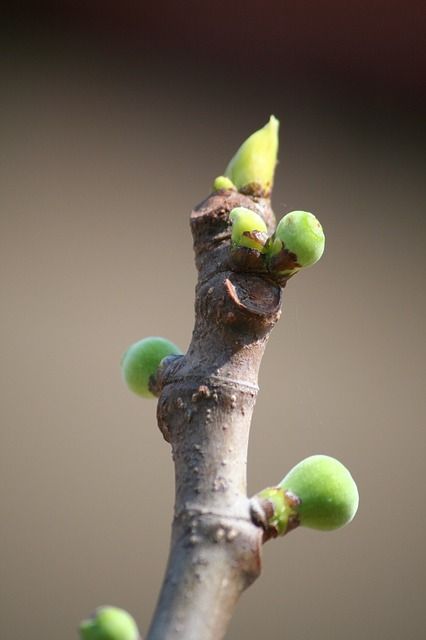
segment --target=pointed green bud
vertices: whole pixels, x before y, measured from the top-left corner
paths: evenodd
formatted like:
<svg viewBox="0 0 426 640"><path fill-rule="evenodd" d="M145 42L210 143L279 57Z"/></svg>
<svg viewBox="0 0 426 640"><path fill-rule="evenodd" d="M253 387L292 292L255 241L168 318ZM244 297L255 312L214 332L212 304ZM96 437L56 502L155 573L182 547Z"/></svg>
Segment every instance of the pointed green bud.
<svg viewBox="0 0 426 640"><path fill-rule="evenodd" d="M124 610L115 607L106 606L97 608L92 618L82 621L79 628L80 636L82 640L139 640L140 636L137 626L132 616Z"/></svg>
<svg viewBox="0 0 426 640"><path fill-rule="evenodd" d="M224 176L219 176L214 180L213 187L213 191L230 190L235 190L235 186L231 180L228 177Z"/></svg>
<svg viewBox="0 0 426 640"><path fill-rule="evenodd" d="M181 352L177 346L165 338L157 337L148 337L131 345L124 354L121 361L121 366L124 379L130 389L135 393L144 397L153 397L154 395L151 389L151 385L161 362L166 357L172 355L180 355Z"/></svg>
<svg viewBox="0 0 426 640"><path fill-rule="evenodd" d="M270 270L283 275L291 275L303 267L311 266L320 259L323 253L325 244L325 236L321 225L313 214L303 211L294 211L285 215L280 221L272 238L269 253Z"/></svg>
<svg viewBox="0 0 426 640"><path fill-rule="evenodd" d="M234 184L237 189L246 193L265 196L269 195L272 189L275 167L277 163L279 121L271 114L269 122L261 129L252 134L240 147L228 165L225 174Z"/></svg>
<svg viewBox="0 0 426 640"><path fill-rule="evenodd" d="M232 223L232 230L231 239L233 244L238 247L244 247L257 250L261 253L265 252L265 245L268 238L267 233L267 228L263 218L253 211L244 207L236 207L230 212L229 216Z"/></svg>
<svg viewBox="0 0 426 640"><path fill-rule="evenodd" d="M301 526L322 530L332 530L340 528L350 522L354 517L358 508L359 498L357 487L348 469L336 459L325 455L314 455L298 463L285 477L279 485L283 490L297 498L301 503L295 508Z"/></svg>

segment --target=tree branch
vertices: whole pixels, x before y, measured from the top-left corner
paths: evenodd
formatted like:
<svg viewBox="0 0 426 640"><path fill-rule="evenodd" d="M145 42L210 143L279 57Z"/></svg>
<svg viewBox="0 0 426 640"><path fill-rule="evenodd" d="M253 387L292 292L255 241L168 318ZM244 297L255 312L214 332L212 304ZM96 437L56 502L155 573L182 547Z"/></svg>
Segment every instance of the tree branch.
<svg viewBox="0 0 426 640"><path fill-rule="evenodd" d="M198 277L195 304L195 324L191 343L186 356L170 341L157 337L146 338L131 345L122 358L123 376L130 389L143 397L159 396L157 413L159 428L171 446L175 467L175 510L169 559L161 592L147 640L221 640L240 595L261 573L261 545L269 539L283 535L300 525L322 530L334 530L352 521L358 506L358 490L350 473L338 460L322 455L313 455L301 461L288 472L278 485L265 488L249 501L246 492L246 469L249 432L258 389L257 382L259 367L271 331L280 316L282 290L290 278L302 268L316 263L323 253L325 240L321 225L312 213L296 210L285 215L277 225L267 197L271 191L278 147L278 120L272 115L267 124L247 138L229 163L224 175L214 179L214 192L191 213L191 221ZM80 631L83 640L97 640L102 636L117 640L137 640L138 632L133 619L126 612L109 607L99 609L91 619L81 622Z"/></svg>
<svg viewBox="0 0 426 640"><path fill-rule="evenodd" d="M258 388L257 382L260 363L269 335L281 312L281 288L267 276L236 271L230 260L230 229L229 212L235 207L244 206L259 213L272 231L275 220L268 200L244 195L231 190L213 194L191 213L191 222L198 273L195 306L195 325L191 343L186 355L165 360L156 381L156 388L160 395L158 405L158 423L166 440L171 443L175 469L176 495L170 554L164 582L147 640L218 640L224 636L230 618L240 595L259 575L263 529L252 520L246 489L246 468L249 431Z"/></svg>

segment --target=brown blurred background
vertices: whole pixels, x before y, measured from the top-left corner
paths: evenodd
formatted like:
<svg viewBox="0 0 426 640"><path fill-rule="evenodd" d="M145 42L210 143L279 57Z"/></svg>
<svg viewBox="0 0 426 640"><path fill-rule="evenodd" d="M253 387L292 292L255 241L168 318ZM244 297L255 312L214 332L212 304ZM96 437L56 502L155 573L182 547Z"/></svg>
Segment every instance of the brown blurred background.
<svg viewBox="0 0 426 640"><path fill-rule="evenodd" d="M173 501L173 474L169 448L156 427L155 404L130 395L120 379L119 358L129 343L148 335L165 335L185 349L191 337L195 276L187 214L203 198L242 140L273 113L281 119L281 150L273 202L278 215L299 208L316 212L327 233L327 252L320 264L288 283L283 318L273 334L261 371L261 391L254 419L248 465L249 491L277 482L298 460L317 451L337 456L352 470L361 491L360 513L348 528L328 534L300 530L264 548L264 574L242 599L227 636L229 640L263 638L374 640L418 639L424 632L425 580L425 304L424 137L421 129L424 100L424 61L421 2L308 2L182 3L81 2L28 3L3 16L1 70L1 376L0 635L9 640L75 640L77 622L99 604L116 604L133 612L144 634L149 624L165 566Z"/></svg>

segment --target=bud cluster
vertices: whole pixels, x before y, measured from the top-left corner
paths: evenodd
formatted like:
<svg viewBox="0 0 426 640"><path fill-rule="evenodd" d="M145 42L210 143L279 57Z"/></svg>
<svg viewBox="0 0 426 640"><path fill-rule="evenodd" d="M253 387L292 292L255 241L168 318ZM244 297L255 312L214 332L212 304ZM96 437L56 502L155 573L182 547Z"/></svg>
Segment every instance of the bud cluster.
<svg viewBox="0 0 426 640"><path fill-rule="evenodd" d="M294 211L287 214L280 220L275 231L272 236L268 237L265 222L257 213L244 207L236 207L229 213L232 224L231 240L233 256L238 256L239 267L244 262L241 258L241 249L246 250L257 251L259 271L267 271L281 279L287 279L304 267L310 266L317 262L323 254L325 243L325 238L321 224L313 214L303 211Z"/></svg>

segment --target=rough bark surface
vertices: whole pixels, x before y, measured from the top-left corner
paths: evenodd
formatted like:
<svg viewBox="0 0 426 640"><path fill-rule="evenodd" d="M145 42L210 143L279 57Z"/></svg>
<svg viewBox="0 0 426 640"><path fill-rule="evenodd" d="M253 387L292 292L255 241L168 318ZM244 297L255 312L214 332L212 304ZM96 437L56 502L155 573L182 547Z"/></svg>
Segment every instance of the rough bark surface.
<svg viewBox="0 0 426 640"><path fill-rule="evenodd" d="M163 366L156 381L158 395L158 422L165 439L171 444L175 470L176 495L170 554L164 582L147 640L219 640L223 637L239 596L260 574L263 529L252 520L246 488L246 468L249 431L258 388L257 383L260 363L269 335L281 312L281 288L266 275L238 271L230 256L230 230L229 212L236 206L245 206L262 215L271 230L274 226L274 217L268 200L246 196L233 191L214 193L192 211L191 222L198 275L195 304L195 327L187 355L168 359Z"/></svg>

